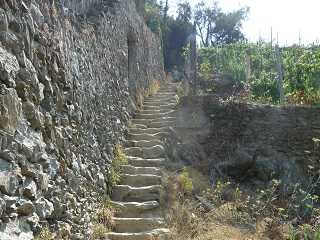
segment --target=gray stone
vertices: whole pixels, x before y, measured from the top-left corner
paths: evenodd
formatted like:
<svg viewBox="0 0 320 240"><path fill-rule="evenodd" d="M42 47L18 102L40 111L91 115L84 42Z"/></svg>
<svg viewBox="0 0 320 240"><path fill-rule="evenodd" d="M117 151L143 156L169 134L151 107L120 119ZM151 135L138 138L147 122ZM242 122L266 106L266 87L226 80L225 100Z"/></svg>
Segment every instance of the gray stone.
<svg viewBox="0 0 320 240"><path fill-rule="evenodd" d="M14 163L15 157L15 153L7 149L6 149L0 152L0 158L2 158L7 161L12 163L13 161ZM0 168L1 170L1 166Z"/></svg>
<svg viewBox="0 0 320 240"><path fill-rule="evenodd" d="M0 31L8 31L8 22L5 10L4 9L0 9Z"/></svg>
<svg viewBox="0 0 320 240"><path fill-rule="evenodd" d="M37 229L35 228L40 227L39 224L40 219L38 215L34 212L31 216L28 216L26 220L29 225L30 225L32 229Z"/></svg>
<svg viewBox="0 0 320 240"><path fill-rule="evenodd" d="M1 224L0 227L0 239L3 240L31 240L34 238L33 233L30 228L29 224L25 221L21 219L22 220L19 220L11 221L5 224Z"/></svg>
<svg viewBox="0 0 320 240"><path fill-rule="evenodd" d="M18 188L19 182L17 176L14 175L14 173L6 171L0 171L0 189L2 192L11 196L15 194Z"/></svg>
<svg viewBox="0 0 320 240"><path fill-rule="evenodd" d="M37 26L41 26L44 22L44 17L40 10L38 6L37 6L33 3L31 3L30 10L31 14L33 19L37 25Z"/></svg>
<svg viewBox="0 0 320 240"><path fill-rule="evenodd" d="M24 47L24 46L23 42L19 41L19 40L16 35L10 32L1 31L0 34L0 40L4 46L8 49L9 49L15 53L15 54L19 54L23 51Z"/></svg>
<svg viewBox="0 0 320 240"><path fill-rule="evenodd" d="M100 171L97 175L97 180L98 186L102 187L104 190L106 187L106 185L104 176Z"/></svg>
<svg viewBox="0 0 320 240"><path fill-rule="evenodd" d="M43 191L47 191L49 184L49 178L48 174L44 173L38 173L37 179L38 177L38 183L39 189Z"/></svg>
<svg viewBox="0 0 320 240"><path fill-rule="evenodd" d="M12 134L16 131L18 124L18 122L21 117L22 110L21 105L21 103L15 90L13 89L6 88L6 86L4 85L0 85L0 129L3 129L7 131ZM1 68L1 61L0 63L0 70ZM1 51L0 53L0 59L1 57Z"/></svg>
<svg viewBox="0 0 320 240"><path fill-rule="evenodd" d="M0 219L1 217L5 211L6 209L6 203L4 199L0 198Z"/></svg>
<svg viewBox="0 0 320 240"><path fill-rule="evenodd" d="M32 128L37 129L43 128L42 127L44 123L44 119L43 115L39 110L32 102L28 101L23 103L23 110L25 114L27 119L31 124Z"/></svg>
<svg viewBox="0 0 320 240"><path fill-rule="evenodd" d="M54 207L52 203L46 199L42 197L43 198L38 199L35 204L37 213L41 219L45 219L49 218L52 214L54 210Z"/></svg>
<svg viewBox="0 0 320 240"><path fill-rule="evenodd" d="M35 182L33 180L29 178L27 178L24 182L23 191L23 195L28 198L34 200L36 198L37 192L37 186Z"/></svg>
<svg viewBox="0 0 320 240"><path fill-rule="evenodd" d="M12 170L12 164L7 161L4 160L0 158L0 171L8 171Z"/></svg>

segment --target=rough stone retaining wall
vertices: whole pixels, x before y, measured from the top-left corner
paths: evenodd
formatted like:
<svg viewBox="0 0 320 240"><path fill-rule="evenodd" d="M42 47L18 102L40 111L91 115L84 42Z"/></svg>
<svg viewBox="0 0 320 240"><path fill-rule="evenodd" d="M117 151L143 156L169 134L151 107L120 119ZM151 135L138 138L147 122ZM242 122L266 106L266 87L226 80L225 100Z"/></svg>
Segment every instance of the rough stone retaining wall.
<svg viewBox="0 0 320 240"><path fill-rule="evenodd" d="M223 103L213 96L205 96L203 97L188 97L182 98L179 110L176 130L181 139L183 152L183 160L201 167L206 170L216 170L217 166L221 170L238 178L265 182L277 177L288 182L303 181L312 164L316 169L319 165L320 153L319 144L312 139L320 137L320 107L286 106L282 107L262 105L256 105L241 103Z"/></svg>
<svg viewBox="0 0 320 240"><path fill-rule="evenodd" d="M23 0L0 0L0 198L0 239L32 239L33 233L39 231L40 227L47 225L72 239L87 239L98 196L109 191L108 173L113 156L113 149L115 144L122 141L126 130L125 126L130 116L142 100L144 94L153 83L163 79L163 64L160 41L146 26L136 10L134 1L92 0L81 1Z"/></svg>

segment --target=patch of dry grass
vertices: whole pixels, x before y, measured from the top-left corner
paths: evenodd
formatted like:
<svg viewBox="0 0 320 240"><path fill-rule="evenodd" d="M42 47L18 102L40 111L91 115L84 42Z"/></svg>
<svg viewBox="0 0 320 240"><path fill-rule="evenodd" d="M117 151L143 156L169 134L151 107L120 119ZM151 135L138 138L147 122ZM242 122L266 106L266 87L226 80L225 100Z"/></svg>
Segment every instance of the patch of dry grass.
<svg viewBox="0 0 320 240"><path fill-rule="evenodd" d="M231 240L296 240L304 239L311 240L320 240L320 231L315 224L311 225L307 228L299 228L295 233L291 220L295 215L288 215L292 209L284 208L281 206L289 206L299 204L293 199L299 199L296 192L296 196L285 198L281 192L281 181L273 180L264 190L254 191L255 190L242 189L237 185L227 181L217 181L216 186L211 186L207 177L195 169L189 167L175 172L168 173L166 184L166 197L164 201L166 204L166 220L171 229L172 235L172 240L224 240L222 239ZM310 212L310 222L314 222L317 217L316 203L312 206L307 206L306 210ZM180 186L192 186L192 191L185 191L185 187ZM290 201L283 205L284 200ZM301 203L299 206L304 207Z"/></svg>

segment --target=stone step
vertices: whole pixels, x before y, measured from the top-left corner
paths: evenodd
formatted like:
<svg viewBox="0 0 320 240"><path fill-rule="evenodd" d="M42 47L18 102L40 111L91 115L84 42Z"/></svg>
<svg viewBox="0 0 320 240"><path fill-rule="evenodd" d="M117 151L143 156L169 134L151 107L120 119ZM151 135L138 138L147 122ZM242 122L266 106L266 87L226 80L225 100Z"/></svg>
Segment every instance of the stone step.
<svg viewBox="0 0 320 240"><path fill-rule="evenodd" d="M162 182L162 177L157 175L149 174L122 174L121 177L121 185L127 185L133 187L140 187L147 186L160 185Z"/></svg>
<svg viewBox="0 0 320 240"><path fill-rule="evenodd" d="M135 124L131 122L131 126L132 124L131 128L144 129L148 129L148 126L141 124Z"/></svg>
<svg viewBox="0 0 320 240"><path fill-rule="evenodd" d="M170 238L170 230L168 229L153 229L155 230L145 232L135 233L108 233L106 237L107 239L112 240L169 240Z"/></svg>
<svg viewBox="0 0 320 240"><path fill-rule="evenodd" d="M126 233L137 233L141 232L150 231L159 228L164 227L164 222L163 218L115 218L113 219L115 223L114 230L115 232Z"/></svg>
<svg viewBox="0 0 320 240"><path fill-rule="evenodd" d="M173 88L171 87L168 88L163 88L158 91L155 95L158 94L164 94L169 93L169 94L178 92Z"/></svg>
<svg viewBox="0 0 320 240"><path fill-rule="evenodd" d="M153 114L164 113L168 113L172 110L170 109L162 109L156 108L158 109L145 110L145 109L138 112L138 113L145 114Z"/></svg>
<svg viewBox="0 0 320 240"><path fill-rule="evenodd" d="M141 157L144 158L155 158L164 157L165 155L165 150L163 146L161 145L155 145L157 146L149 147L133 147L125 148L124 151L127 156Z"/></svg>
<svg viewBox="0 0 320 240"><path fill-rule="evenodd" d="M153 122L148 125L152 128L159 128L166 127L170 127L175 125L175 121L162 121L158 122ZM166 136L168 136L167 134Z"/></svg>
<svg viewBox="0 0 320 240"><path fill-rule="evenodd" d="M135 118L138 119L156 119L166 117L172 117L175 113L175 111L173 110L163 113L159 113L149 114L140 113L136 114Z"/></svg>
<svg viewBox="0 0 320 240"><path fill-rule="evenodd" d="M137 167L130 165L124 165L120 167L123 174L150 174L155 175L162 176L162 172L159 168L155 167Z"/></svg>
<svg viewBox="0 0 320 240"><path fill-rule="evenodd" d="M163 142L159 140L142 140L138 141L132 140L127 140L126 142L126 146L129 147L152 147L154 146L163 144Z"/></svg>
<svg viewBox="0 0 320 240"><path fill-rule="evenodd" d="M160 167L164 165L166 161L166 159L165 158L153 159L147 159L135 157L130 157L129 155L128 160L129 164L138 167Z"/></svg>
<svg viewBox="0 0 320 240"><path fill-rule="evenodd" d="M148 134L144 133L140 134L136 134L128 133L128 139L130 140L134 140L138 141L145 140L149 141L154 140L161 140L168 136L168 133L164 132L159 132L161 133L152 134Z"/></svg>
<svg viewBox="0 0 320 240"><path fill-rule="evenodd" d="M149 128L145 129L137 128L129 128L129 132L135 134L147 133L148 134L155 134L161 132L169 132L169 128L164 127L162 128Z"/></svg>
<svg viewBox="0 0 320 240"><path fill-rule="evenodd" d="M159 206L159 202L155 201L150 201L146 202L111 202L112 206L117 210L115 216L118 217L135 218L139 217L140 218L144 218L159 217L161 213L160 207Z"/></svg>
<svg viewBox="0 0 320 240"><path fill-rule="evenodd" d="M160 194L162 187L161 185L157 185L141 187L133 187L126 185L116 185L113 190L112 196L112 200L115 201L137 202L154 201L159 201L160 198Z"/></svg>
<svg viewBox="0 0 320 240"><path fill-rule="evenodd" d="M173 103L167 104L153 104L145 103L143 106L145 110L171 110L176 108L177 104Z"/></svg>
<svg viewBox="0 0 320 240"><path fill-rule="evenodd" d="M164 117L159 117L152 119L135 119L131 121L135 124L139 124L146 125L149 127L151 126L147 125L151 122L169 121L175 121L176 119L176 117L170 116L162 116Z"/></svg>
<svg viewBox="0 0 320 240"><path fill-rule="evenodd" d="M175 104L176 106L177 102L177 101L173 99L170 99L166 100L152 100L144 101L143 105L145 106L146 105L160 105L160 107L162 106L166 106L168 105Z"/></svg>
<svg viewBox="0 0 320 240"><path fill-rule="evenodd" d="M174 93L165 93L167 94L161 93L163 94L156 94L150 97L145 98L146 101L157 99L163 99L165 101L167 99L176 99L177 95Z"/></svg>

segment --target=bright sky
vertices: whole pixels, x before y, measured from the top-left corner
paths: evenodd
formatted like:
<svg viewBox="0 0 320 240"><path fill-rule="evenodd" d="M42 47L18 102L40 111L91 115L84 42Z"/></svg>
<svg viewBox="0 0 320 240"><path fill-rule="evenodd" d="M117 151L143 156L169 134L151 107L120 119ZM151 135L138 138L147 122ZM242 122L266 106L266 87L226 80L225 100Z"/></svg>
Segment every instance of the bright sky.
<svg viewBox="0 0 320 240"><path fill-rule="evenodd" d="M228 11L244 6L249 6L250 10L249 17L247 21L244 25L243 29L248 39L255 42L259 40L259 37L270 42L271 36L271 27L272 25L274 40L276 40L278 32L279 44L288 44L299 43L299 34L301 38L301 42L306 44L318 41L320 40L320 31L319 27L320 21L320 16L319 12L320 8L320 0L218 0L221 8ZM182 0L169 0L169 4L171 5L171 12L174 13L176 4ZM193 5L194 5L201 0L188 0ZM205 0L203 1L209 4L213 2L213 0Z"/></svg>

